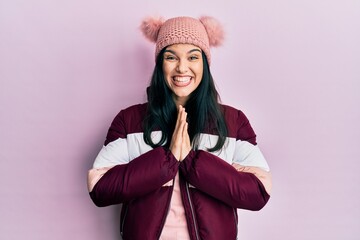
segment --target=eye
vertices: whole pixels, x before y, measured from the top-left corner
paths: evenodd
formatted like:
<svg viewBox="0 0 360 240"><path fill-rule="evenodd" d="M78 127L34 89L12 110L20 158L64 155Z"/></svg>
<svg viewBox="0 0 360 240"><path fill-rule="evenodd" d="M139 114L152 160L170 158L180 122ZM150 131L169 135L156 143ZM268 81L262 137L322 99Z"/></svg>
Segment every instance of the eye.
<svg viewBox="0 0 360 240"><path fill-rule="evenodd" d="M188 58L192 61L198 60L200 58L196 55L193 55Z"/></svg>
<svg viewBox="0 0 360 240"><path fill-rule="evenodd" d="M177 59L176 58L174 55L167 55L163 58L166 60L172 61Z"/></svg>

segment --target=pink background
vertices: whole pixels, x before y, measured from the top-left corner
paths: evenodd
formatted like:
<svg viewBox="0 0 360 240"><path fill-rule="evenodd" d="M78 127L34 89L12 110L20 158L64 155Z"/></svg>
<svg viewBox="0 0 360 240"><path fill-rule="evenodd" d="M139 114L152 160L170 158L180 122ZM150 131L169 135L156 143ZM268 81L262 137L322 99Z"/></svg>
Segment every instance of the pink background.
<svg viewBox="0 0 360 240"><path fill-rule="evenodd" d="M186 15L197 17L206 14L218 18L224 25L227 35L225 46L213 50L212 71L224 103L240 108L248 115L258 135L258 141L272 169L274 187L272 197L267 206L260 212L240 211L239 238L248 240L267 239L318 240L359 239L360 235L360 146L360 1L352 0L198 1L122 1L64 0L60 1L38 0L0 0L0 164L0 239L59 240L68 239L87 240L119 238L118 227L119 218L118 207L95 208L88 195L86 185L86 174L103 143L109 124L120 109L145 100L145 92L154 64L154 46L143 38L137 27L144 16L157 14L167 17Z"/></svg>

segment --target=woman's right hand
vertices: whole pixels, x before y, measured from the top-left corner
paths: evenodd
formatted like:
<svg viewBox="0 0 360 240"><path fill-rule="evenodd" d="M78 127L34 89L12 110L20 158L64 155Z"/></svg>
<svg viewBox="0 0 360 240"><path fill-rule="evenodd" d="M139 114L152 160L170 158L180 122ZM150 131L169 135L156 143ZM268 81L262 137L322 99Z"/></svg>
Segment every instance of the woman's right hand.
<svg viewBox="0 0 360 240"><path fill-rule="evenodd" d="M191 150L190 139L188 133L188 123L186 122L187 114L185 110L185 108L180 105L179 106L178 111L178 115L176 124L175 128L170 145L170 150L177 160L182 161L187 155L190 151Z"/></svg>

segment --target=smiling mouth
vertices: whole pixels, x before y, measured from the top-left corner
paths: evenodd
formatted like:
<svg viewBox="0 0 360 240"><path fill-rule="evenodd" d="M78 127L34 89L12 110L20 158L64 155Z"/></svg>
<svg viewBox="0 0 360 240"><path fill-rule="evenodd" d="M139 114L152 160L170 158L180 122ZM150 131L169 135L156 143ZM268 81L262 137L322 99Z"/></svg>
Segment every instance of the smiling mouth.
<svg viewBox="0 0 360 240"><path fill-rule="evenodd" d="M194 79L190 76L176 76L172 78L174 85L178 87L184 87L188 86L191 82L192 79Z"/></svg>

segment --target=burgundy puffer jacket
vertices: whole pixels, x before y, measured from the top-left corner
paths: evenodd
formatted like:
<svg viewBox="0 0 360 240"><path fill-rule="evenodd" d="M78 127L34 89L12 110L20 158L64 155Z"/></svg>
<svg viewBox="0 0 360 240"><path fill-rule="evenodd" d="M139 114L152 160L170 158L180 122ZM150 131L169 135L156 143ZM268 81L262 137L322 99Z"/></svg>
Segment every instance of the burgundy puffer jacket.
<svg viewBox="0 0 360 240"><path fill-rule="evenodd" d="M162 231L169 207L173 186L165 186L167 182L172 181L179 170L181 195L185 211L188 228L191 239L201 240L237 239L237 208L252 210L260 210L267 202L269 197L263 185L255 175L236 171L231 163L254 166L268 169L267 164L256 144L256 136L244 114L240 111L228 106L224 106L229 135L223 150L215 153L210 153L203 150L191 151L187 157L181 162L177 161L170 151L162 147L152 148L143 141L142 120L146 110L146 104L141 104L122 110L115 118L109 130L105 143L89 173L89 182L92 182L90 195L95 204L99 207L123 203L120 229L124 240L147 240L158 239ZM200 149L205 149L216 143L216 137L211 133L203 133L200 138ZM159 137L160 132L153 132L154 143Z"/></svg>

